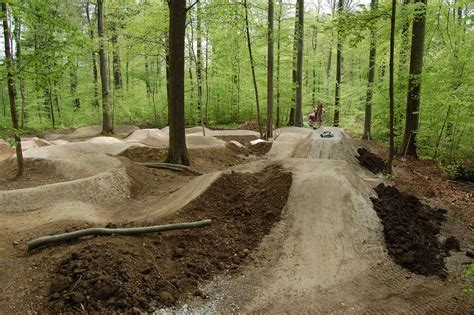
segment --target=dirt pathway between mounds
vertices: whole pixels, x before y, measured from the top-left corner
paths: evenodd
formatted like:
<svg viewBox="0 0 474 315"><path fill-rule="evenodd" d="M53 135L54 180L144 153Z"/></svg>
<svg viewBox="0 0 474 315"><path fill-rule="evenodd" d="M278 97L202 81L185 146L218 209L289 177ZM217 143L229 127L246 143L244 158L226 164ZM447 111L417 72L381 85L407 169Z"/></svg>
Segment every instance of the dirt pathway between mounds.
<svg viewBox="0 0 474 315"><path fill-rule="evenodd" d="M406 270L395 262L393 249L404 250L417 242L394 242L387 252L384 236L384 224L394 218L378 216L371 198L378 198L374 188L383 181L381 177L360 167L356 155L357 144L338 128L326 128L316 131L298 128L284 128L263 159L248 159L244 152L228 150L223 141L193 135L195 166L208 173L199 177L167 171L145 169L129 161L160 160L162 134L154 131L134 136L146 145L133 146L123 142L100 147L107 158L93 156L83 151L100 148L80 144L69 145L68 149L81 150L77 163L83 161L91 174L100 171L115 179L113 189L127 193L127 198L113 192L108 203L85 198L66 202L57 199L53 205L34 208L32 201L26 213L0 214L1 239L0 248L0 313L53 312L150 312L165 313L170 310L183 312L304 313L374 313L454 313L467 314L474 308L474 300L461 291L463 283L458 275L466 256L453 252L445 259L446 277L420 275L416 268ZM23 241L33 237L94 225L129 226L198 220L210 217L214 222L209 228L135 237L99 237L51 246L26 254L22 251ZM432 237L445 238L460 231L461 249L474 245L474 240L448 216L443 226L440 219L429 228L431 234L422 240L430 243ZM215 136L227 140L243 137L248 140L255 135L222 133ZM52 150L41 148L42 156L62 156L60 148ZM407 227L416 233L424 233L426 218L422 223ZM321 138L318 134L324 130L334 131L334 138ZM397 256L406 262L416 258L416 253ZM91 168L91 161L104 160L103 166ZM102 174L100 179L91 182L107 183ZM72 169L67 163L57 169ZM231 171L211 172L231 167ZM262 154L271 146L263 145ZM25 197L38 192L26 191ZM387 208L380 202L378 210ZM401 239L397 230L395 240ZM444 267L436 265L436 272Z"/></svg>

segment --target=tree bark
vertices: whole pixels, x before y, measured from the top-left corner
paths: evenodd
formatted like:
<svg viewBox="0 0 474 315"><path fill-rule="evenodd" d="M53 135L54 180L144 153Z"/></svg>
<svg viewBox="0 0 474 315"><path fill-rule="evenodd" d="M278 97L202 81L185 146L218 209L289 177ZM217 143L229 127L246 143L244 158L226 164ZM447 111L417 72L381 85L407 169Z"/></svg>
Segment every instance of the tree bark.
<svg viewBox="0 0 474 315"><path fill-rule="evenodd" d="M376 31L373 25L370 31L371 36L370 43L369 59L368 78L366 99L365 112L364 126L364 130L362 138L367 140L371 140L371 127L372 105L373 87L375 75L376 48ZM371 0L371 12L375 11L377 8L377 0Z"/></svg>
<svg viewBox="0 0 474 315"><path fill-rule="evenodd" d="M263 138L263 134L260 117L260 112L259 99L257 81L256 82L255 66L252 51L250 33L249 26L248 11L248 7L247 2L248 1L244 0L245 16L246 29L247 39L247 44L248 48L252 74L254 88L256 101L257 113L257 123L259 128L260 138Z"/></svg>
<svg viewBox="0 0 474 315"><path fill-rule="evenodd" d="M276 98L276 128L280 128L280 115L281 111L280 106L280 67L281 53L280 49L281 45L281 22L283 6L283 0L279 0L278 26L277 50L277 61L276 72L277 70L276 79L276 87L277 91Z"/></svg>
<svg viewBox="0 0 474 315"><path fill-rule="evenodd" d="M103 6L104 0L97 0L98 12L98 25L99 47L99 54L100 72L102 87L102 104L103 126L102 133L107 135L113 133L113 128L110 109L109 77L108 76L107 61L107 57L105 49L104 28L104 15Z"/></svg>
<svg viewBox="0 0 474 315"><path fill-rule="evenodd" d="M167 161L169 163L186 165L190 165L186 144L185 131L184 90L185 38L186 6L186 0L173 0L168 1L169 11L169 116L169 147Z"/></svg>
<svg viewBox="0 0 474 315"><path fill-rule="evenodd" d="M303 58L303 54L304 32L304 0L297 0L298 12L298 29L297 52L297 61L296 84L296 95L295 116L295 120L294 122L296 127L303 127L302 102L302 90Z"/></svg>
<svg viewBox="0 0 474 315"><path fill-rule="evenodd" d="M118 36L116 28L115 21L112 28L112 35L111 39L112 45L113 70L113 76L114 86L115 90L120 90L122 87L121 62L120 53L120 49L118 45Z"/></svg>
<svg viewBox="0 0 474 315"><path fill-rule="evenodd" d="M95 50L91 50L92 72L93 76L94 94L93 106L97 108L99 108L99 104L98 85L98 72L97 67L96 54ZM87 0L85 9L87 22L88 22L89 34L89 35L91 42L94 42L94 28L92 20L90 16L90 12L89 8L90 2L88 1Z"/></svg>
<svg viewBox="0 0 474 315"><path fill-rule="evenodd" d="M19 80L21 103L21 128L24 128L27 122L27 104L25 92L25 82L21 67L22 67L22 52L21 45L22 47L21 38L21 23L19 18L15 18L15 34L16 52L17 74Z"/></svg>
<svg viewBox="0 0 474 315"><path fill-rule="evenodd" d="M417 146L416 142L418 129L420 100L421 83L424 49L425 27L426 4L428 0L416 0L415 3L421 5L415 14L413 24L411 53L410 56L410 67L408 83L407 104L406 113L405 130L401 149L403 153L410 156L417 157Z"/></svg>
<svg viewBox="0 0 474 315"><path fill-rule="evenodd" d="M205 136L205 129L203 111L203 101L202 72L202 29L201 25L202 19L202 1L199 1L197 5L197 24L196 28L197 34L197 53L196 51L197 56L196 73L198 93L198 111L199 109L201 127L202 127L203 136Z"/></svg>
<svg viewBox="0 0 474 315"><path fill-rule="evenodd" d="M79 110L80 108L80 100L78 96L77 95L77 91L78 81L77 70L78 66L77 61L74 61L73 64L70 69L70 90L71 96L73 99L73 107L75 111Z"/></svg>
<svg viewBox="0 0 474 315"><path fill-rule="evenodd" d="M333 127L339 127L340 111L340 90L341 78L342 56L342 38L341 31L339 25L337 33L337 42L336 65L336 75L335 98L335 105L334 114ZM343 10L344 0L338 0L338 7L337 9L338 13L338 17L340 17Z"/></svg>
<svg viewBox="0 0 474 315"><path fill-rule="evenodd" d="M11 116L13 128L15 129L14 136L16 150L17 164L17 173L16 177L19 178L23 176L24 170L24 163L21 143L21 139L18 133L19 127L18 118L16 108L16 94L14 76L13 60L12 56L11 43L10 29L8 23L8 7L6 2L2 2L3 23L4 39L5 52L8 90L9 96Z"/></svg>
<svg viewBox="0 0 474 315"><path fill-rule="evenodd" d="M390 46L389 69L389 110L390 114L389 123L390 132L389 130L390 144L389 153L387 161L387 171L392 174L392 165L395 147L394 149L394 65L395 43L395 32L396 12L396 8L397 0L392 0L391 24L390 41Z"/></svg>
<svg viewBox="0 0 474 315"><path fill-rule="evenodd" d="M273 138L273 97L274 99L273 90L273 76L274 54L274 44L273 40L274 22L274 4L273 0L269 0L268 3L268 53L267 64L267 111L266 134L266 140Z"/></svg>

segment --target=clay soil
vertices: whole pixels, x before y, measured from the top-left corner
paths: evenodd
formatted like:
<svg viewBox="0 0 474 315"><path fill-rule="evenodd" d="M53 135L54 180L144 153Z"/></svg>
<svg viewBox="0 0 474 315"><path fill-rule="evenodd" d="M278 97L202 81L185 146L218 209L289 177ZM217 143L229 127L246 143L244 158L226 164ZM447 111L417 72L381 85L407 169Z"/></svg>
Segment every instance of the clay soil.
<svg viewBox="0 0 474 315"><path fill-rule="evenodd" d="M137 237L101 237L80 241L67 247L62 255L50 263L52 272L45 281L49 282L48 302L40 307L56 313L61 312L135 312L152 311L156 308L175 305L183 302L188 294L207 298L198 288L199 284L212 278L216 273L237 271L241 264L247 263L249 252L256 248L263 236L269 232L272 226L279 218L287 199L292 177L290 173L284 172L278 166L271 166L257 174L232 173L224 174L202 195L184 208L176 215L165 220L169 222L191 221L209 218L213 220L212 225L204 228ZM48 256L49 248L40 251L37 255Z"/></svg>

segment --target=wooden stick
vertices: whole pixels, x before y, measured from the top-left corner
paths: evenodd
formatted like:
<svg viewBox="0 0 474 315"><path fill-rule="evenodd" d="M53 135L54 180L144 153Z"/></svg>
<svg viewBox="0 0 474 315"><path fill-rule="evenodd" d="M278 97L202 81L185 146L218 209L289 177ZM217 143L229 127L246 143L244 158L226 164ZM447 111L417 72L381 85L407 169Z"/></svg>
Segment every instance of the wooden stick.
<svg viewBox="0 0 474 315"><path fill-rule="evenodd" d="M37 238L32 240L27 243L27 251L29 251L42 246L53 243L62 242L71 240L86 236L113 235L139 235L149 233L153 233L181 229L200 228L211 224L211 219L193 222L162 225L144 227L124 228L91 228L79 230L67 233L59 234Z"/></svg>
<svg viewBox="0 0 474 315"><path fill-rule="evenodd" d="M148 163L137 163L139 164L150 168L167 169L177 171L187 171L198 175L202 175L202 173L196 170L189 166L182 165L178 164L166 163L159 162L153 163L146 162Z"/></svg>

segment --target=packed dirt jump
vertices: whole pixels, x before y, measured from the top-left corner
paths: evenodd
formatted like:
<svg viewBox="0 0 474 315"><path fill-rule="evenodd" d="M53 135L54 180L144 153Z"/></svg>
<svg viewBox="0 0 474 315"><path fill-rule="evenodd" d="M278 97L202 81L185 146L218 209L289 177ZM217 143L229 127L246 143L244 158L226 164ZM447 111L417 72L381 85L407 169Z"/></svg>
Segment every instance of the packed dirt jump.
<svg viewBox="0 0 474 315"><path fill-rule="evenodd" d="M423 204L416 198L386 187L384 177L361 167L360 143L347 135L343 129L326 127L316 130L290 127L275 130L275 140L252 145L259 133L247 130L207 130L203 137L201 128L188 128L186 137L191 163L190 170L156 169L147 166L165 161L168 142L167 129L140 129L122 127L120 137L101 137L95 126L64 135L56 134L43 139L31 139L25 153L28 177L16 182L4 179L13 176L15 161L7 146L0 148L0 313L183 313L283 313L358 314L363 313L470 314L474 308L474 298L463 292L458 270L468 259L456 251L473 242L473 236L466 236L461 242L449 237L457 225L445 217L446 211ZM205 220L213 220L209 227L132 236L99 236L48 245L31 251L26 251L26 243L34 238L92 227L134 227ZM324 138L319 135L324 131L331 131L334 137ZM406 232L416 236L405 238Z"/></svg>

